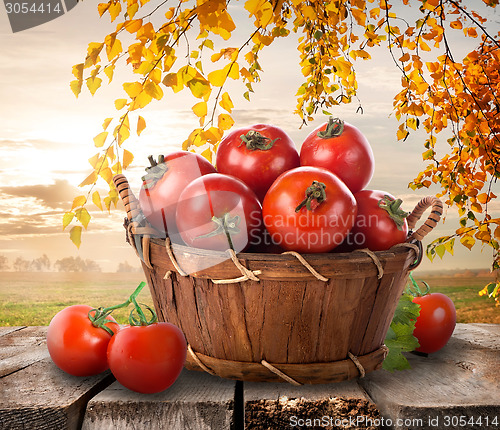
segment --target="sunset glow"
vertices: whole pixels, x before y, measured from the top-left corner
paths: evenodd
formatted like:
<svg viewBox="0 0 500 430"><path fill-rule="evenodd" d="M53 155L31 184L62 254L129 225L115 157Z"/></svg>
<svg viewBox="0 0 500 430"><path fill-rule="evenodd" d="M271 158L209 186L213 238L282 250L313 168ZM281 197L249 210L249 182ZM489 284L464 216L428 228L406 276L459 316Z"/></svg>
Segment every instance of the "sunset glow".
<svg viewBox="0 0 500 430"><path fill-rule="evenodd" d="M19 257L30 260L46 254L52 262L67 256L78 256L94 260L106 271L115 271L120 263L126 261L135 266L139 263L134 251L126 243L122 224L125 214L121 205L109 214L89 205L93 220L83 235L80 250L75 247L62 227L62 215L70 209L74 197L83 192L77 187L90 172L88 160L96 152L91 139L102 131L101 124L105 118L116 116L114 101L123 91L117 83L102 87L93 98L86 92L75 98L69 87L72 66L84 59L88 42L100 40L115 27L106 19L99 19L95 3L84 1L61 18L19 33L12 33L6 14L0 13L0 34L2 38L0 49L0 116L2 126L0 136L0 254L8 258L11 271L14 260ZM356 64L359 82L359 104L338 107L336 115L360 128L370 141L375 155L376 167L374 177L368 188L385 190L403 199L404 210L411 210L422 196L438 192L437 187L415 193L406 186L424 166L421 154L423 150L423 133L415 133L404 143L396 141L397 120L391 116L393 98L400 83L400 75L385 47L381 47L372 61ZM249 104L242 96L243 90L235 84L233 117L237 127L263 122L272 123L286 130L298 147L311 130L325 120L320 116L313 122L301 128L301 119L293 113L295 106L295 94L302 81L294 40L282 40L262 55L263 81L257 84ZM148 125L141 137L132 137L125 143L135 154L134 162L125 173L135 191L139 189L140 181L148 156L177 150L193 128L198 126L198 121L191 111L193 100L167 90L164 99L147 107L142 113ZM492 250L476 246L471 252L457 243L454 256L448 255L431 263L424 258L422 270L435 270L489 268ZM423 246L433 239L454 232L457 224L457 214L451 210ZM500 202L494 202L489 209L492 214L500 214ZM465 52L470 47L462 46L459 53ZM363 113L357 112L360 103Z"/></svg>

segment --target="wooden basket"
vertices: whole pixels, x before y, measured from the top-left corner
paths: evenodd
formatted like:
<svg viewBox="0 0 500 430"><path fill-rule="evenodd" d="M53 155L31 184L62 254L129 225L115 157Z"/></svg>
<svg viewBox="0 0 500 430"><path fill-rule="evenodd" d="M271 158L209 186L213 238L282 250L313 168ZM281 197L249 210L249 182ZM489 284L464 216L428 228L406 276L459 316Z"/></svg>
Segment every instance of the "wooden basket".
<svg viewBox="0 0 500 430"><path fill-rule="evenodd" d="M208 251L170 243L169 239L154 238L156 231L146 223L138 203L123 175L116 175L114 181L127 212L125 223L128 241L135 249L141 260L159 319L177 325L184 333L188 343L187 368L204 371L226 378L250 381L285 381L295 384L331 383L350 379L380 368L387 352L384 340L410 271L419 264L422 256L421 240L438 222L442 213L442 203L437 197L427 197L421 200L408 218L409 229L413 229L425 210L431 206L432 211L425 223L409 237L407 242L381 252L362 250L349 253L301 254L291 252L272 254L221 252ZM193 273L201 260L206 268Z"/></svg>

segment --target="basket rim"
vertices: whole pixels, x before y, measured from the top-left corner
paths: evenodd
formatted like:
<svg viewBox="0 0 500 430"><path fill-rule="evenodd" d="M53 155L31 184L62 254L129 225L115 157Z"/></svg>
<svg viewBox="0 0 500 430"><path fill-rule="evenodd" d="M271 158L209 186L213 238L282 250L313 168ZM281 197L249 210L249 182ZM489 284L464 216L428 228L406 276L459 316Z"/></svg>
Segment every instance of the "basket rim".
<svg viewBox="0 0 500 430"><path fill-rule="evenodd" d="M347 252L310 253L299 253L310 261L329 259L347 259L351 260L354 256L362 258L369 262L370 256L358 250ZM293 260L294 256L286 252L278 253L252 252L240 252L235 254L240 258L247 260L260 261L267 261L272 260L276 261L289 260ZM227 258L227 251L218 251L193 247L176 243L171 243L172 250L203 257ZM378 251L373 251L373 253L381 258L393 257L394 255L412 252L412 247L400 246L396 245L386 250ZM161 246L165 246L166 238L150 237L151 242Z"/></svg>
<svg viewBox="0 0 500 430"><path fill-rule="evenodd" d="M353 278L374 277L381 278L384 273L392 273L411 270L420 263L421 249L416 243L406 243L397 245L388 250L374 252L367 250L360 250L347 253L332 253L300 254L293 252L279 254L263 253L234 253L229 250L225 252L208 250L170 243L168 238L164 239L132 234L131 238L138 254L145 265L151 269L155 267L165 273L174 271L183 276L189 275L198 278L210 279L218 283L229 283L250 280L257 281L265 279L273 280L319 280L325 282L332 278L342 278L348 274Z"/></svg>

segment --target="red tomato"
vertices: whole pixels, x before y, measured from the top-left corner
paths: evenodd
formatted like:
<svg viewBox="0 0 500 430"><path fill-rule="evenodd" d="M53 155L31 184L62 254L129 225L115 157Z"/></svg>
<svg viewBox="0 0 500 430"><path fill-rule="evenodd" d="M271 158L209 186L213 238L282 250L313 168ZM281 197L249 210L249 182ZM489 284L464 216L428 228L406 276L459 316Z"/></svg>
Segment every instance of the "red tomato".
<svg viewBox="0 0 500 430"><path fill-rule="evenodd" d="M390 194L383 191L375 190L363 190L353 195L357 201L358 211L355 224L349 233L342 247L347 250L367 248L373 251L387 250L397 243L402 243L407 239L408 231L408 226L406 220L407 212L400 210L401 200L397 200Z"/></svg>
<svg viewBox="0 0 500 430"><path fill-rule="evenodd" d="M433 293L413 298L413 301L421 306L420 314L415 325L414 336L418 339L420 346L416 351L427 353L432 353L437 351L444 347L450 338L454 330L456 323L456 311L453 301L447 296L441 293Z"/></svg>
<svg viewBox="0 0 500 430"><path fill-rule="evenodd" d="M258 124L235 130L228 134L219 144L216 156L216 165L219 172L237 177L247 184L255 193L260 201L263 201L265 194L276 178L283 172L299 166L299 155L292 140L285 131L278 127L265 124Z"/></svg>
<svg viewBox="0 0 500 430"><path fill-rule="evenodd" d="M330 251L342 242L354 224L357 211L356 202L353 195L342 181L335 175L325 169L314 167L299 167L284 173L276 180L267 193L263 203L263 217L264 223L273 241L284 249L300 252L309 252L313 253Z"/></svg>
<svg viewBox="0 0 500 430"><path fill-rule="evenodd" d="M364 135L355 127L338 119L331 118L329 122L325 123L314 130L308 135L302 145L300 153L300 164L326 168L338 176L354 194L366 187L372 178L374 171L374 157L370 144Z"/></svg>
<svg viewBox="0 0 500 430"><path fill-rule="evenodd" d="M165 390L173 384L181 372L186 359L187 345L184 335L178 327L169 323L161 322L142 326L128 326L124 328L111 339L108 348L108 360L111 371L119 383L131 390L142 393L155 393Z"/></svg>
<svg viewBox="0 0 500 430"><path fill-rule="evenodd" d="M89 376L98 374L108 369L106 354L108 344L112 336L104 329L93 325L88 316L93 307L85 305L74 305L59 311L53 318L50 323L47 334L47 345L49 353L54 363L65 372L75 376ZM108 316L106 325L116 334L119 330L119 326L112 317Z"/></svg>
<svg viewBox="0 0 500 430"><path fill-rule="evenodd" d="M143 213L152 226L162 232L166 232L169 230L172 235L175 231L175 208L180 195L186 186L193 180L203 175L216 172L215 168L204 158L197 154L185 151L177 151L165 157L159 156L159 163L155 162L151 156L150 159L152 166L146 169L147 173L143 178L143 185L139 194L139 202Z"/></svg>
<svg viewBox="0 0 500 430"><path fill-rule="evenodd" d="M177 208L176 219L180 235L186 244L193 247L222 251L231 248L237 252L246 249L255 238L260 236L262 229L262 215L261 204L251 189L240 180L234 177L218 173L203 176L191 182L181 194Z"/></svg>

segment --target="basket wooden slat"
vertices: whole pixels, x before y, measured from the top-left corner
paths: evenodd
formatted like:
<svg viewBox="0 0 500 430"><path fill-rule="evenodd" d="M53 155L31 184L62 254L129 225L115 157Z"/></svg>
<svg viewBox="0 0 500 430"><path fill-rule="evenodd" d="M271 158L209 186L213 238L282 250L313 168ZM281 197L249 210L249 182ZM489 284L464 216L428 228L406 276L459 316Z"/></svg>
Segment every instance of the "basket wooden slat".
<svg viewBox="0 0 500 430"><path fill-rule="evenodd" d="M207 371L226 378L256 381L287 381L295 383L327 383L350 379L380 367L387 351L383 343L400 296L406 283L409 270L415 265L419 253L416 245L396 246L387 251L315 254L306 255L242 253L235 255L192 248L170 243L169 239L155 238L155 231L142 221L140 208L123 175L117 175L115 182L126 207L128 219L126 223L128 239L140 256L159 319L176 325L184 332L190 348L186 363L187 368ZM438 222L442 206L438 198L428 198L411 213L412 228L428 206L432 208L432 220L425 223L425 230L418 229L414 234L421 238Z"/></svg>

